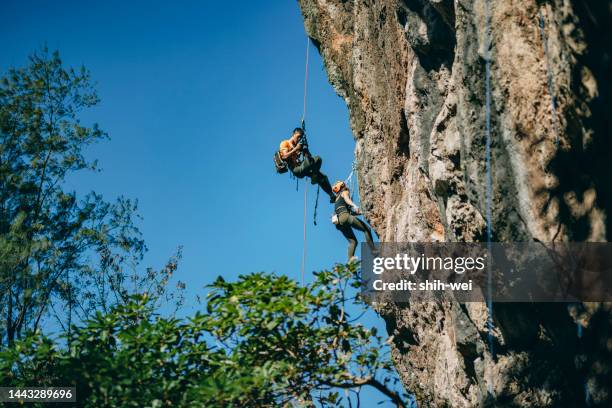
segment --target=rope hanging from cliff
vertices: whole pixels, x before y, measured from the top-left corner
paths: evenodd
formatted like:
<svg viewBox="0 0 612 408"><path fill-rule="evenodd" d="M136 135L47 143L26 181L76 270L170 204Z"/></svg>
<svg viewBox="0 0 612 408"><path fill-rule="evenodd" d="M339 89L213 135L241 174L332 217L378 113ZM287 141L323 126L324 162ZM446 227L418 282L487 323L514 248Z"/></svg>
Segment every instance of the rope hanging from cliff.
<svg viewBox="0 0 612 408"><path fill-rule="evenodd" d="M308 183L305 183L304 194L303 242L303 250L301 268L301 283L303 287L305 284L305 272L307 252L307 203ZM308 84L309 62L309 56L310 40L307 35L305 65L303 100L303 113L301 121L301 127L305 132L305 123L307 111L307 94ZM315 213L315 226L316 224L316 211ZM318 197L317 199L317 205L318 203Z"/></svg>
<svg viewBox="0 0 612 408"><path fill-rule="evenodd" d="M555 133L555 145L558 149L560 139L559 134L557 108L557 101L554 90L554 81L553 72L550 61L549 51L547 39L545 31L545 21L541 8L538 12L539 18L539 26L546 60L547 78L547 85L551 100L552 119L553 129Z"/></svg>
<svg viewBox="0 0 612 408"><path fill-rule="evenodd" d="M309 67L309 56L310 40L308 36L307 37L305 63L305 75L304 79L303 100L303 113L301 121L301 126L305 131L305 123L307 111L307 98Z"/></svg>
<svg viewBox="0 0 612 408"><path fill-rule="evenodd" d="M303 225L303 250L301 268L301 283L303 287L305 283L305 270L307 250L307 199L308 183L303 183L305 184L304 193L304 210L303 214L304 218Z"/></svg>
<svg viewBox="0 0 612 408"><path fill-rule="evenodd" d="M313 223L316 227L317 223L317 218L318 206L320 190L320 186L318 184L317 188L317 192L316 194L315 203L313 217Z"/></svg>
<svg viewBox="0 0 612 408"><path fill-rule="evenodd" d="M351 194L351 199L353 199L354 193L354 187L356 183L353 176L355 175L355 179L356 177L356 159L354 159L351 165L351 170L349 174L345 180L344 181L345 185L347 185Z"/></svg>
<svg viewBox="0 0 612 408"><path fill-rule="evenodd" d="M492 141L491 134L491 54L492 48L491 25L491 9L490 0L485 1L486 22L485 33L485 85L486 89L485 102L485 124L486 146L485 158L486 164L486 221L487 249L489 254L491 254L492 244L492 188L491 163L491 145ZM489 262L487 276L487 307L489 311L487 320L489 351L493 360L494 358L494 348L492 331L493 327L492 277L492 272L490 263ZM492 383L490 379L489 384L489 393L493 392Z"/></svg>

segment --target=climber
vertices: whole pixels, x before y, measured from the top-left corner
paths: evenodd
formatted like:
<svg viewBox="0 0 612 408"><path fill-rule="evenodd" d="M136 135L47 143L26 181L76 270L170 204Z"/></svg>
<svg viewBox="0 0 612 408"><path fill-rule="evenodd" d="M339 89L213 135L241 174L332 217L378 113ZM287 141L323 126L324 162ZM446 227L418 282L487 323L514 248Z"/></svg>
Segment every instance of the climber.
<svg viewBox="0 0 612 408"><path fill-rule="evenodd" d="M290 139L284 140L280 143L280 156L287 164L292 173L298 178L302 178L306 176L310 177L312 184L317 184L329 195L331 204L336 198L332 190L328 177L320 171L322 160L319 156L312 156L309 150L304 131L302 128L295 128Z"/></svg>
<svg viewBox="0 0 612 408"><path fill-rule="evenodd" d="M353 262L358 259L354 256L358 241L352 228L354 228L365 233L367 244L374 253L375 248L371 231L368 225L363 221L354 216L362 214L359 209L350 198L350 192L344 181L337 181L331 189L336 194L335 205L335 215L332 219L338 229L348 241L348 256L349 262Z"/></svg>

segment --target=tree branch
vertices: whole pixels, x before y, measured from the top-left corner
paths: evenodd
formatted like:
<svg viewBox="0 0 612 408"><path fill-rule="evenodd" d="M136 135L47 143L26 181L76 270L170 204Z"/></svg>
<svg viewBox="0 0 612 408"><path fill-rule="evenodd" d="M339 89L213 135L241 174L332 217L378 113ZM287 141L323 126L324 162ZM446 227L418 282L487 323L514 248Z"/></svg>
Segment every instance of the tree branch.
<svg viewBox="0 0 612 408"><path fill-rule="evenodd" d="M399 394L395 392L390 389L384 384L372 377L366 378L351 378L349 382L337 383L330 381L321 381L322 384L337 388L346 389L350 389L355 388L366 385L370 386L376 389L384 395L391 399L392 402L396 404L397 407L404 408L408 408L408 406Z"/></svg>

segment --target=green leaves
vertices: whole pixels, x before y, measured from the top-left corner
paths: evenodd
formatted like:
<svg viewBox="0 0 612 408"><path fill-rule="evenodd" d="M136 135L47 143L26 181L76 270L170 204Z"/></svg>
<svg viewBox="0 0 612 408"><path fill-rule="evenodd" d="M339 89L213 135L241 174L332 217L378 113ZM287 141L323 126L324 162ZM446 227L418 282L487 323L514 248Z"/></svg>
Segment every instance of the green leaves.
<svg viewBox="0 0 612 408"><path fill-rule="evenodd" d="M335 406L346 403L347 394L337 392L338 388L357 390L364 385L374 385L388 396L402 396L386 386L394 376L383 342L374 329L350 323L350 312L359 313L367 308L350 288L354 273L349 267L338 265L331 270L317 273L315 282L305 287L286 277L260 273L240 276L234 283L218 278L209 288L206 313L199 312L186 320L158 316L148 296L131 296L127 304L117 306L109 313L98 313L81 327L74 327L59 345L37 333L0 352L0 383L17 385L21 382L74 384L88 407L203 406L269 407L317 404Z"/></svg>

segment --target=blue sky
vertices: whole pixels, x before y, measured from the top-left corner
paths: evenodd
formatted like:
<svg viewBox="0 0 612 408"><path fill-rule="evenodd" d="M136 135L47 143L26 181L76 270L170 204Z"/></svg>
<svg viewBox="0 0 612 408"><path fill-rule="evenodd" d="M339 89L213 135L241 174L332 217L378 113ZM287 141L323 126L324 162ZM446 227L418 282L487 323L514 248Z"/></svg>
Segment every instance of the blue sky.
<svg viewBox="0 0 612 408"><path fill-rule="evenodd" d="M185 248L180 276L191 287L201 287L220 274L230 278L249 271L275 271L298 277L301 262L303 218L303 182L298 193L288 175L275 175L271 158L280 141L298 124L301 116L306 35L297 2L280 0L263 2L221 2L207 1L157 2L3 1L0 31L5 40L0 58L0 68L24 64L28 54L44 45L60 51L65 63L89 67L103 103L83 115L84 122L98 122L112 139L91 147L90 155L99 159L103 173L82 173L70 180L70 186L80 192L94 189L110 199L120 194L139 199L143 233L150 249L145 264L161 265L180 244ZM354 148L346 106L329 85L318 54L312 45L307 126L312 150L324 159L323 169L332 179L345 178L350 170ZM319 227L311 223L315 189L310 188L307 269L319 270L346 258L346 242L328 221L332 208L321 195Z"/></svg>
<svg viewBox="0 0 612 408"><path fill-rule="evenodd" d="M93 146L87 154L99 159L103 173L82 173L70 179L68 187L83 193L93 189L109 199L122 195L140 200L141 228L149 249L143 266L161 267L180 245L184 253L177 277L187 283L189 299L219 274L230 280L243 272L264 271L282 273L298 279L301 265L303 224L303 181L298 193L288 175L275 175L271 158L280 141L298 124L301 116L306 36L297 2L284 0L254 1L142 1L2 1L0 8L0 34L4 40L0 68L25 65L27 55L45 45L60 51L65 63L89 67L103 103L82 116L85 123L98 122L112 139ZM307 126L312 150L323 158L323 170L332 180L345 178L350 171L354 146L345 105L329 84L318 53L312 45ZM333 209L323 194L319 203L319 226L311 225L315 191L311 186L308 204L308 244L307 271L324 269L346 258L346 241L328 220ZM192 302L187 303L187 312L198 307Z"/></svg>

